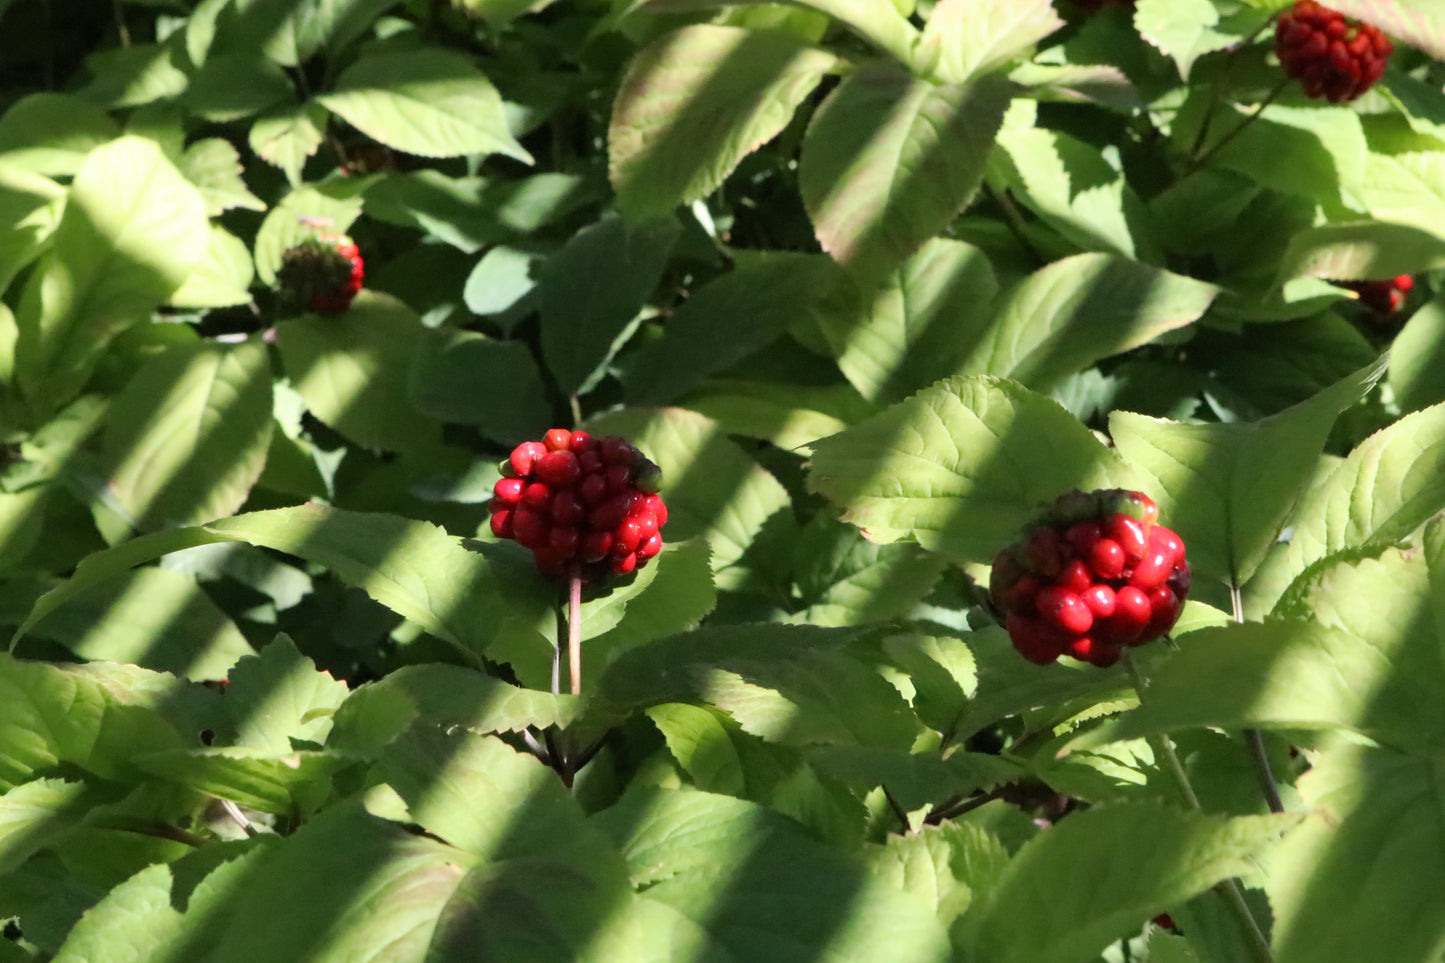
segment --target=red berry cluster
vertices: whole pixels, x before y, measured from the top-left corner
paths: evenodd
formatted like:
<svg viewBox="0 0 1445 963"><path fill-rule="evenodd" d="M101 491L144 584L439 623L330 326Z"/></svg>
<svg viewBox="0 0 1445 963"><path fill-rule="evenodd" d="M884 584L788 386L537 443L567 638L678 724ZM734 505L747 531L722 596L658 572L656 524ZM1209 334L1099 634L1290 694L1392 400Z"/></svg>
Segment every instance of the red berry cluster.
<svg viewBox="0 0 1445 963"><path fill-rule="evenodd" d="M1301 81L1306 95L1312 98L1326 98L1333 104L1357 99L1382 77L1387 59L1393 51L1393 44L1377 27L1352 20L1311 0L1300 0L1279 19L1276 32L1276 51L1287 76Z"/></svg>
<svg viewBox="0 0 1445 963"><path fill-rule="evenodd" d="M989 589L994 604L1004 613L1005 626L1017 651L1032 662L1045 665L1066 654L1100 667L1112 666L1121 656L1123 647L1143 644L1164 635L1176 622L1191 583L1183 542L1177 534L1157 523L1158 505L1140 492L1113 489L1090 492L1071 491L1054 500L993 563Z"/></svg>
<svg viewBox="0 0 1445 963"><path fill-rule="evenodd" d="M1392 314L1401 307L1408 293L1413 289L1414 283L1411 275L1400 275L1392 279L1349 282L1346 286L1357 293L1361 303L1381 314Z"/></svg>
<svg viewBox="0 0 1445 963"><path fill-rule="evenodd" d="M667 521L668 511L657 491L659 469L623 437L593 437L586 432L550 429L542 440L519 443L503 466L504 477L496 483L491 504L490 530L500 538L511 539L532 551L539 570L551 578L577 573L592 582L610 572L622 576L642 567L662 550L661 528Z"/></svg>
<svg viewBox="0 0 1445 963"><path fill-rule="evenodd" d="M288 308L302 308L318 314L338 314L346 311L357 292L361 290L365 276L364 263L357 246L349 236L325 234L292 247L283 253L281 266L277 275Z"/></svg>

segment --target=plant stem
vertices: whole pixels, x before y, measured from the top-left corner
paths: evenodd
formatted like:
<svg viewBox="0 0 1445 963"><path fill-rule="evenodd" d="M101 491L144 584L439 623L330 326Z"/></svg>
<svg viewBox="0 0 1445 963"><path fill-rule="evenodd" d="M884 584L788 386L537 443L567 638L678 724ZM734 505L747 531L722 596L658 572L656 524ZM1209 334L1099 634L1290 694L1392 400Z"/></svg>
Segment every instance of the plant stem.
<svg viewBox="0 0 1445 963"><path fill-rule="evenodd" d="M1192 160L1186 168L1183 176L1188 176L1201 168L1224 147L1261 116L1262 112L1272 103L1291 81L1288 77L1277 85L1254 109L1248 116L1206 151Z"/></svg>
<svg viewBox="0 0 1445 963"><path fill-rule="evenodd" d="M1274 813L1283 813L1285 809L1263 740L1262 732L1255 728L1248 728L1243 730L1242 734L1249 752L1258 783L1270 811ZM1237 582L1232 581L1230 587L1231 599L1234 621L1238 624L1243 624L1244 620L1241 595Z"/></svg>
<svg viewBox="0 0 1445 963"><path fill-rule="evenodd" d="M574 567L569 576L568 613L568 657L570 677L570 690L573 695L580 695L582 686L581 643L581 599L582 579L580 574Z"/></svg>
<svg viewBox="0 0 1445 963"><path fill-rule="evenodd" d="M1243 891L1237 879L1231 878L1218 883L1214 888L1224 899L1243 929L1250 943L1255 963L1274 963L1268 941L1245 900ZM1147 740L1157 757L1163 761L1190 809L1203 812L1203 808L1168 735L1162 733ZM1141 698L1149 684L1126 649L1124 662L1131 680Z"/></svg>

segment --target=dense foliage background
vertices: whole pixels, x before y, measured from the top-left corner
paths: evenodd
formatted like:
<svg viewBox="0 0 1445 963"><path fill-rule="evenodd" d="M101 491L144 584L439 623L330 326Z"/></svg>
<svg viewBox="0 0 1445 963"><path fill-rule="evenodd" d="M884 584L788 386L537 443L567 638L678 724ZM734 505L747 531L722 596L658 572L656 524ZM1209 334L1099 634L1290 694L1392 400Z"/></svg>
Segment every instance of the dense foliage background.
<svg viewBox="0 0 1445 963"><path fill-rule="evenodd" d="M1445 727L1445 298L1445 21L1434 0L1339 0L1396 42L1382 83L1348 104L1313 100L1283 74L1272 44L1278 0L812 0L724 5L703 0L0 0L0 619L14 634L0 681L0 961L820 961L1429 963L1445 955L1445 825L1440 773ZM1173 636L1108 669L1021 660L986 605L987 565L1041 504L1070 487L1145 490L1188 546L1195 587ZM562 593L486 523L499 458L554 425L627 436L662 467L668 546L649 568L584 596L582 693L551 683ZM346 233L365 258L365 288L343 314L296 314L275 283L284 252L307 239ZM1414 276L1401 311L1381 311L1361 282Z"/></svg>

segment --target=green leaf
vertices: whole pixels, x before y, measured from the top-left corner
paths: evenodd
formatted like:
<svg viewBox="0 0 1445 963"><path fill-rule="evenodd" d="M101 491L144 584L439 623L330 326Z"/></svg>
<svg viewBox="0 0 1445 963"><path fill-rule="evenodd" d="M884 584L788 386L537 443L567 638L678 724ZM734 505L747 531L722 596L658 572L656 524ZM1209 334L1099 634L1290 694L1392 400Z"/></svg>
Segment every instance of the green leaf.
<svg viewBox="0 0 1445 963"><path fill-rule="evenodd" d="M30 173L22 167L10 164L4 155L0 155L0 291L6 290L18 274L38 256L60 220L66 193L61 186L47 177ZM13 358L5 371L6 381L13 377ZM8 353L13 354L13 335Z"/></svg>
<svg viewBox="0 0 1445 963"><path fill-rule="evenodd" d="M496 320L503 325L503 330L510 331L510 325L506 323L515 311L520 311L530 302L537 285L537 275L546 258L540 253L522 248L497 245L490 248L477 263L467 279L463 294L463 298L469 310L478 315L504 315Z"/></svg>
<svg viewBox="0 0 1445 963"><path fill-rule="evenodd" d="M1400 43L1415 47L1435 59L1445 59L1445 14L1430 0L1337 0L1331 8L1351 17L1376 26Z"/></svg>
<svg viewBox="0 0 1445 963"><path fill-rule="evenodd" d="M1428 561L1419 550L1385 549L1378 557L1339 561L1314 571L1280 603L1282 619L1205 629L1186 635L1183 651L1155 669L1140 709L1074 742L1086 746L1195 726L1275 728L1345 728L1391 745L1438 747L1445 718L1436 695L1445 680L1445 671L1438 663L1439 637L1428 617L1421 621L1421 602L1431 590L1439 545L1433 546Z"/></svg>
<svg viewBox="0 0 1445 963"><path fill-rule="evenodd" d="M716 423L696 413L674 408L651 409L631 408L588 422L587 429L597 435L618 434L628 438L662 469L662 493L670 513L664 536L669 543L705 535L711 549L712 566L720 590L739 583L746 575L742 558L769 517L788 506L788 494L778 481L723 435Z"/></svg>
<svg viewBox="0 0 1445 963"><path fill-rule="evenodd" d="M538 288L542 325L541 344L544 359L565 394L573 394L590 386L630 331L631 323L656 288L681 229L673 219L632 227L611 214L575 234L562 249L547 260L540 270Z"/></svg>
<svg viewBox="0 0 1445 963"><path fill-rule="evenodd" d="M950 821L937 826L928 826L904 836L890 835L884 846L871 846L864 850L872 872L912 898L934 908L940 922L947 926L952 924L979 894L986 893L994 887L1007 866L1010 854L995 837L978 827L955 821Z"/></svg>
<svg viewBox="0 0 1445 963"><path fill-rule="evenodd" d="M772 252L748 258L733 270L698 288L667 320L661 334L628 359L627 381L635 403L656 404L668 402L703 378L736 365L753 352L782 335L801 316L809 313L840 284L847 282L830 259L814 254Z"/></svg>
<svg viewBox="0 0 1445 963"><path fill-rule="evenodd" d="M36 852L47 848L82 822L92 808L110 801L111 793L84 782L69 782L58 779L37 779L14 787L0 797L0 872L11 873Z"/></svg>
<svg viewBox="0 0 1445 963"><path fill-rule="evenodd" d="M200 191L207 205L208 214L214 217L233 207L261 211L267 206L249 191L242 177L243 169L238 151L231 143L219 138L206 138L192 144L181 158L180 170Z"/></svg>
<svg viewBox="0 0 1445 963"><path fill-rule="evenodd" d="M702 629L641 645L620 655L604 670L598 684L598 697L606 707L639 708L670 702L699 701L725 711L748 733L788 745L837 744L908 748L918 732L917 722L900 694L874 670L839 649L856 637L853 631L763 624Z"/></svg>
<svg viewBox="0 0 1445 963"><path fill-rule="evenodd" d="M367 447L395 451L427 450L440 442L440 424L412 405L408 368L430 334L415 314L401 302L388 295L362 291L342 316L307 316L277 324L277 341L285 374L316 417L351 440Z"/></svg>
<svg viewBox="0 0 1445 963"><path fill-rule="evenodd" d="M1060 132L1034 127L1006 130L999 138L1000 151L993 163L1006 168L1009 184L1018 198L1071 243L1081 248L1136 258L1155 249L1151 222L1145 219L1146 208L1120 172L1092 145Z"/></svg>
<svg viewBox="0 0 1445 963"><path fill-rule="evenodd" d="M148 867L110 891L77 922L54 959L55 963L148 963L168 959L193 958L200 947L212 945L217 929L228 919L236 887L244 882L248 870L263 858L264 848L248 842L211 846L171 865L161 864ZM216 866L219 857L228 857Z"/></svg>
<svg viewBox="0 0 1445 963"><path fill-rule="evenodd" d="M1181 78L1188 79L1193 65L1202 55L1231 46L1240 40L1237 35L1216 30L1220 19L1219 12L1209 0L1138 0L1134 21L1141 37L1173 60L1178 67Z"/></svg>
<svg viewBox="0 0 1445 963"><path fill-rule="evenodd" d="M1298 816L1254 816L1229 819L1146 804L1121 804L1074 814L1025 845L1000 876L998 883L969 910L965 942L979 958L996 963L1085 963L1096 958L1108 944L1138 929L1139 922L1201 893L1220 881L1251 871L1254 859L1268 850L1282 833L1300 820Z"/></svg>
<svg viewBox="0 0 1445 963"><path fill-rule="evenodd" d="M222 679L237 659L254 652L235 624L189 576L158 568L140 568L92 586L36 624L32 634L56 640L82 659L136 664L195 680Z"/></svg>
<svg viewBox="0 0 1445 963"><path fill-rule="evenodd" d="M375 53L361 57L340 74L332 91L318 96L315 100L373 139L395 149L427 157L447 157L465 154L502 154L530 164L533 159L508 131L501 97L486 76L476 69L470 58L459 53L438 49Z"/></svg>
<svg viewBox="0 0 1445 963"><path fill-rule="evenodd" d="M721 959L744 959L758 963L803 963L819 959L819 948L826 946L828 959L923 963L951 958L946 933L933 908L911 899L888 880L871 873L856 858L815 841L791 820L749 802L695 791L638 790L591 820L616 840L628 862L633 885L645 899L664 903L706 929Z"/></svg>
<svg viewBox="0 0 1445 963"><path fill-rule="evenodd" d="M1287 194L1302 195L1337 211L1363 210L1365 163L1367 146L1358 114L1351 111L1324 110L1317 107L1289 107L1273 104L1235 136L1232 132L1249 116L1242 108L1226 107L1224 117L1216 117L1205 151L1229 136L1229 143L1221 147L1209 163L1246 175L1260 185ZM1195 136L1185 125L1176 125L1175 136Z"/></svg>
<svg viewBox="0 0 1445 963"><path fill-rule="evenodd" d="M1266 866L1266 887L1274 918L1272 949L1277 963L1344 963L1369 958L1385 949L1393 962L1424 963L1437 957L1445 935L1445 914L1434 896L1445 883L1440 854L1445 851L1445 835L1441 829L1440 763L1438 758L1417 758L1371 747L1342 745L1318 757L1298 785L1310 812L1306 821L1272 852Z"/></svg>
<svg viewBox="0 0 1445 963"><path fill-rule="evenodd" d="M214 123L227 123L253 116L294 97L293 85L283 69L271 60L253 53L226 53L207 58L192 78L182 98L188 110Z"/></svg>
<svg viewBox="0 0 1445 963"><path fill-rule="evenodd" d="M1182 424L1116 410L1109 418L1110 433L1121 456L1154 483L1146 489L1159 504L1161 520L1182 536L1189 550L1189 564L1196 578L1221 580L1236 587L1247 582L1272 545L1313 474L1319 456L1338 414L1358 401L1384 374L1386 356L1310 399L1272 417L1253 423Z"/></svg>
<svg viewBox="0 0 1445 963"><path fill-rule="evenodd" d="M918 47L917 60L930 75L946 83L962 83L974 75L986 73L1028 52L1039 41L1065 24L1048 0L945 0L935 5L930 14Z"/></svg>
<svg viewBox="0 0 1445 963"><path fill-rule="evenodd" d="M1109 356L1146 344L1164 333L1190 325L1206 311L1220 289L1211 284L1118 257L1102 254L1081 254L1052 263L1031 275L1004 297L995 318L958 369L960 374L990 374L1013 379L1040 391L1050 390L1065 378Z"/></svg>
<svg viewBox="0 0 1445 963"><path fill-rule="evenodd" d="M424 334L415 347L408 376L408 398L418 411L437 420L474 424L484 434L510 445L539 437L552 425L552 404L531 351L520 341L501 341L468 331L449 331Z"/></svg>
<svg viewBox="0 0 1445 963"><path fill-rule="evenodd" d="M894 747L825 745L808 747L804 754L815 768L848 784L860 797L882 786L905 812L911 813L936 806L951 798L962 798L1018 780L1024 775L1023 768L1012 760L980 753L954 752L945 759L935 751L911 752Z"/></svg>
<svg viewBox="0 0 1445 963"><path fill-rule="evenodd" d="M263 467L273 425L271 375L266 346L257 338L237 346L223 346L208 342L178 345L164 351L138 370L110 407L102 443L108 493L133 524L144 530L192 524L232 514L245 502Z"/></svg>
<svg viewBox="0 0 1445 963"><path fill-rule="evenodd" d="M20 335L15 349L20 388L43 408L55 410L79 392L110 340L124 328L144 319L187 278L206 250L210 234L201 197L151 142L127 136L92 151L76 174L64 213L53 237L53 249L40 260L25 288L17 314Z"/></svg>
<svg viewBox="0 0 1445 963"><path fill-rule="evenodd" d="M999 78L986 78L967 85L933 85L884 64L867 64L850 73L817 109L803 140L798 185L821 247L852 272L874 279L894 270L927 240L942 232L966 206L979 185L1009 98L1009 86Z"/></svg>
<svg viewBox="0 0 1445 963"><path fill-rule="evenodd" d="M919 40L919 35L902 13L902 8L892 3L857 3L850 0L787 0L788 4L817 11L837 20L865 40L892 56L902 65L915 63L914 50ZM692 0L648 0L645 9L659 13L688 12L730 5L753 5L770 3L770 0Z"/></svg>
<svg viewBox="0 0 1445 963"><path fill-rule="evenodd" d="M478 733L516 731L529 727L567 726L577 714L577 697L520 688L472 669L436 663L405 666L354 691L336 711L327 745L345 752L370 756L418 719L443 728L459 727Z"/></svg>
<svg viewBox="0 0 1445 963"><path fill-rule="evenodd" d="M712 193L747 155L775 136L836 62L834 55L806 46L800 38L783 32L747 30L736 27L705 24L686 27L655 39L635 56L622 79L614 102L608 137L609 170L620 208L632 220L645 221Z"/></svg>
<svg viewBox="0 0 1445 963"><path fill-rule="evenodd" d="M290 752L297 742L324 743L331 728L331 715L347 697L349 690L346 684L317 669L313 661L300 653L288 637L281 635L263 649L259 655L248 655L230 670L225 705L236 726L235 746L277 752Z"/></svg>
<svg viewBox="0 0 1445 963"><path fill-rule="evenodd" d="M1445 296L1437 296L1414 313L1395 337L1390 354L1388 383L1401 408L1407 412L1445 401Z"/></svg>
<svg viewBox="0 0 1445 963"><path fill-rule="evenodd" d="M351 761L335 753L218 746L217 747L174 749L137 755L131 763L141 771L214 798L230 800L242 806L278 816L303 816L311 814L332 794L331 776Z"/></svg>
<svg viewBox="0 0 1445 963"><path fill-rule="evenodd" d="M1436 232L1445 215L1445 151L1434 149L1419 149L1381 154L1376 148L1367 156L1365 201L1372 217L1377 220L1406 225L1428 232Z"/></svg>
<svg viewBox="0 0 1445 963"><path fill-rule="evenodd" d="M614 590L613 594L625 607L614 627L587 637L584 656L592 666L604 664L630 648L694 627L715 608L717 597L712 578L708 544L697 538L666 545L648 568L655 570L650 584L634 595ZM595 618L584 603L584 632L592 632L589 622Z"/></svg>
<svg viewBox="0 0 1445 963"><path fill-rule="evenodd" d="M250 286L256 275L250 252L239 238L213 223L210 234L210 241L203 258L180 287L171 294L168 302L172 307L189 308L229 307L249 304L251 300Z"/></svg>
<svg viewBox="0 0 1445 963"><path fill-rule="evenodd" d="M0 162L48 176L65 176L75 174L92 151L118 136L121 130L103 109L69 94L41 92L30 94L14 102L0 119Z"/></svg>
<svg viewBox="0 0 1445 963"><path fill-rule="evenodd" d="M914 545L876 545L861 538L855 529L822 514L803 530L794 554L795 579L806 607L796 615L799 621L828 626L851 625L904 617L933 590L946 565L945 560Z"/></svg>
<svg viewBox="0 0 1445 963"><path fill-rule="evenodd" d="M292 191L268 213L256 236L254 252L257 273L261 281L268 285L276 284L276 273L287 250L305 241L314 240L322 233L344 234L361 212L362 202L355 194L356 186L348 184L327 184L338 189L327 194L311 184Z"/></svg>
<svg viewBox="0 0 1445 963"><path fill-rule="evenodd" d="M301 184L304 163L320 148L327 117L325 109L314 103L299 104L293 103L274 108L261 116L251 125L248 137L249 145L258 157L282 169L293 186Z"/></svg>
<svg viewBox="0 0 1445 963"><path fill-rule="evenodd" d="M378 947L385 947L383 959L420 960L426 951L440 908L460 884L470 861L458 850L363 813L358 806L344 805L323 812L269 850L268 854L250 867L243 884L229 894L235 910L229 924L211 943L207 963L254 963L259 960L307 960L313 963L338 963L377 959Z"/></svg>
<svg viewBox="0 0 1445 963"><path fill-rule="evenodd" d="M837 433L874 411L850 385L840 383L815 387L719 378L714 378L684 395L678 402L679 406L699 413L716 422L729 434L768 440L783 450L807 450L815 440Z"/></svg>
<svg viewBox="0 0 1445 963"><path fill-rule="evenodd" d="M983 335L998 286L992 266L982 250L960 241L938 238L928 242L897 271L890 273L880 288L858 302L835 302L819 312L823 333L845 377L870 401L894 402L956 371L966 353Z"/></svg>
<svg viewBox="0 0 1445 963"><path fill-rule="evenodd" d="M1293 516L1293 530L1289 543L1277 546L1266 557L1246 587L1246 613L1253 617L1268 611L1283 594L1291 582L1313 562L1343 550L1404 539L1445 506L1445 406L1436 406L1408 415L1366 439L1307 493Z"/></svg>
<svg viewBox="0 0 1445 963"><path fill-rule="evenodd" d="M1296 234L1291 240L1280 269L1280 279L1304 276L1338 279L1392 278L1400 274L1412 274L1435 269L1445 264L1445 237L1412 226L1371 221L1357 221L1320 225Z"/></svg>
<svg viewBox="0 0 1445 963"><path fill-rule="evenodd" d="M91 77L79 93L83 98L111 109L137 107L176 97L186 92L189 79L180 67L183 61L179 44L169 41L163 44L141 43L101 50L88 55L84 62Z"/></svg>
<svg viewBox="0 0 1445 963"><path fill-rule="evenodd" d="M104 777L116 778L126 770L130 757L166 747L191 743L194 733L182 736L170 718L183 722L189 709L182 704L185 682L135 667L105 663L57 666L0 655L0 786L8 789L27 781L33 773L67 761ZM172 710L163 715L162 706Z"/></svg>
<svg viewBox="0 0 1445 963"><path fill-rule="evenodd" d="M809 485L844 509L843 519L860 527L871 541L890 542L912 537L926 548L960 560L985 560L997 552L1043 503L1068 488L1113 487L1127 477L1122 462L1073 417L1055 403L1010 381L987 377L956 377L938 384L844 432L816 444Z"/></svg>

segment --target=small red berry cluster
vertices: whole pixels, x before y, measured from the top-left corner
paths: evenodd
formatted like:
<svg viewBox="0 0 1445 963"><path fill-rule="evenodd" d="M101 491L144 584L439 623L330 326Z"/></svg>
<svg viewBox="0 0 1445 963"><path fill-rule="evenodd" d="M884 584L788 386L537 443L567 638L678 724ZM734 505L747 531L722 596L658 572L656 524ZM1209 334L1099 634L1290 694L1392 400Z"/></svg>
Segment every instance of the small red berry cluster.
<svg viewBox="0 0 1445 963"><path fill-rule="evenodd" d="M1392 279L1349 282L1345 285L1357 293L1361 303L1381 314L1391 314L1399 309L1414 285L1413 278L1409 275L1399 275Z"/></svg>
<svg viewBox="0 0 1445 963"><path fill-rule="evenodd" d="M357 293L361 290L365 275L364 262L354 241L347 235L324 234L294 246L283 253L281 267L276 274L288 309L301 308L319 314L338 314L346 311Z"/></svg>
<svg viewBox="0 0 1445 963"><path fill-rule="evenodd" d="M1004 614L1005 626L1016 650L1033 663L1047 664L1066 654L1103 668L1118 662L1124 647L1140 645L1164 635L1176 622L1191 583L1184 545L1177 533L1157 524L1158 506L1143 493L1118 489L1089 492L1071 491L1055 499L1025 529L1022 535L995 558L990 579L990 598Z"/></svg>
<svg viewBox="0 0 1445 963"><path fill-rule="evenodd" d="M490 523L492 532L499 538L512 539L532 552L539 571L551 578L577 574L592 582L607 574L625 575L645 566L662 548L661 530L669 514L658 492L659 468L623 438L613 436L594 438L586 432L558 428L547 431L542 442L526 441L515 447L503 467L504 476L494 485Z"/></svg>
<svg viewBox="0 0 1445 963"><path fill-rule="evenodd" d="M1276 32L1276 51L1287 76L1301 81L1305 94L1312 98L1325 98L1332 103L1351 101L1362 95L1382 77L1387 59L1393 51L1393 44L1377 27L1352 20L1311 0L1301 0L1279 18Z"/></svg>

